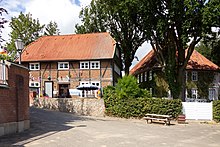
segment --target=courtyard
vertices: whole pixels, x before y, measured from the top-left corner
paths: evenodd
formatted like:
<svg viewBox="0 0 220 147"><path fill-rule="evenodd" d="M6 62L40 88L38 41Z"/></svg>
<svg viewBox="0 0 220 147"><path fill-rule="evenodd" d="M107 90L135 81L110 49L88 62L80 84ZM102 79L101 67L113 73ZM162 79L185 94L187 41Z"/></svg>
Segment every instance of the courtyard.
<svg viewBox="0 0 220 147"><path fill-rule="evenodd" d="M0 147L7 147L13 146L24 147L65 147L69 146L74 147L123 147L129 147L160 146L177 147L175 146L202 147L208 147L206 146L216 147L220 145L219 135L220 137L220 125L215 123L208 123L196 121L188 121L188 124L177 124L174 120L170 126L166 126L161 123L146 124L145 120L115 118L109 117L97 117L79 116L68 113L32 108L30 108L31 124L30 129L24 132L0 137Z"/></svg>

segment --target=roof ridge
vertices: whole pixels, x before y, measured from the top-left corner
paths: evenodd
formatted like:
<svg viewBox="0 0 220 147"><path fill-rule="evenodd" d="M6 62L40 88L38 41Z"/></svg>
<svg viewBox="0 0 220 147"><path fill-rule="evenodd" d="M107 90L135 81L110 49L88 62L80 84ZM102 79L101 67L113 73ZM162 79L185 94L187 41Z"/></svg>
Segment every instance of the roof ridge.
<svg viewBox="0 0 220 147"><path fill-rule="evenodd" d="M42 36L39 38L46 37L57 37L70 36L77 36L75 35L80 36L88 35L101 34L109 34L110 36L110 33L108 32L91 32L91 33L77 34L69 34L55 35L46 36Z"/></svg>
<svg viewBox="0 0 220 147"><path fill-rule="evenodd" d="M57 37L72 36L77 36L75 35L81 36L86 35L101 34L108 34L112 37L109 32L92 32L92 33L78 34L70 34L56 35L48 35L50 36L45 35L38 38L32 42L27 45L23 50L23 53L26 49L27 47L28 49L28 46L32 45L32 44L41 40L42 40L42 38ZM112 39L114 40L113 37Z"/></svg>

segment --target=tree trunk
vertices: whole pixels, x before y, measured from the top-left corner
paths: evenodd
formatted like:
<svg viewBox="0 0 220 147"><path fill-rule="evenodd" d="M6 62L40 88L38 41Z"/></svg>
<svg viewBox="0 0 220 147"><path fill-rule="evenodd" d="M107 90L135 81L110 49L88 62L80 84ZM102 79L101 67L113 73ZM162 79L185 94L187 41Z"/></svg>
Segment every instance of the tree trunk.
<svg viewBox="0 0 220 147"><path fill-rule="evenodd" d="M125 71L125 75L129 75L129 69L131 64L132 63L128 61L128 58L125 62L125 66L124 71Z"/></svg>
<svg viewBox="0 0 220 147"><path fill-rule="evenodd" d="M185 84L186 86L185 77L185 72L184 67L179 67L178 70L177 78L177 82L179 86L180 90L179 88L179 96L178 96L184 103L185 99Z"/></svg>

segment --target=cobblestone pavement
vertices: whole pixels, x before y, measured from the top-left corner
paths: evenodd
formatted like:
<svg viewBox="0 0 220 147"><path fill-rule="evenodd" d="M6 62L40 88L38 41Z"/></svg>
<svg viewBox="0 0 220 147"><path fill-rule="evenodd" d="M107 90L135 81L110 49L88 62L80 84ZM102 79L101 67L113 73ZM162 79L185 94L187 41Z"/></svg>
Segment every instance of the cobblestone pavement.
<svg viewBox="0 0 220 147"><path fill-rule="evenodd" d="M160 147L178 147L182 146L193 147L220 147L220 124L210 124L195 122L189 122L189 124L182 124L182 125L172 122L173 125L165 126L161 123L146 124L144 120L128 119L124 119L105 117L88 117L78 116L71 114L53 111L32 108L30 109L31 121L31 128L28 130L21 133L0 137L0 147L9 147L14 146L21 147L25 146L26 147L136 147L143 147L147 146Z"/></svg>

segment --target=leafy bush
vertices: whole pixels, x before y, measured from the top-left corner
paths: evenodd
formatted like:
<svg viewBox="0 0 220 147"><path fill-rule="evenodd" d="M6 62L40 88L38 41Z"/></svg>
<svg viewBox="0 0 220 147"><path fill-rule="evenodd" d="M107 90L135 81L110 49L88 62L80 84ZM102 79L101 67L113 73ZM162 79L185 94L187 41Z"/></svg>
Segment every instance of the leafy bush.
<svg viewBox="0 0 220 147"><path fill-rule="evenodd" d="M151 97L148 91L139 88L138 84L136 81L136 79L131 76L127 76L118 81L117 87L109 86L105 88L104 89L103 98L104 98L106 110L106 114L112 116L122 117L126 118L135 117L139 118L143 117L146 113L150 113L161 114L171 115L175 118L180 114L182 109L182 105L181 100L177 99L178 100L171 100L156 98L151 98Z"/></svg>
<svg viewBox="0 0 220 147"><path fill-rule="evenodd" d="M115 92L118 98L129 98L127 97L132 98L143 97L147 96L145 97L150 97L150 93L146 90L140 88L138 82L137 84L137 79L135 77L130 75L127 75L125 76L121 79L119 79L117 84L115 88Z"/></svg>
<svg viewBox="0 0 220 147"><path fill-rule="evenodd" d="M213 101L213 117L215 121L220 122L220 100L216 100L218 101Z"/></svg>

